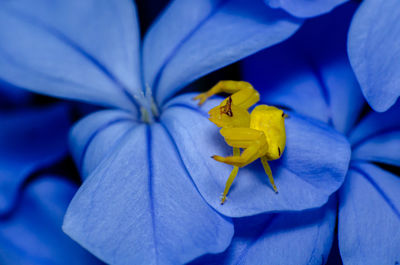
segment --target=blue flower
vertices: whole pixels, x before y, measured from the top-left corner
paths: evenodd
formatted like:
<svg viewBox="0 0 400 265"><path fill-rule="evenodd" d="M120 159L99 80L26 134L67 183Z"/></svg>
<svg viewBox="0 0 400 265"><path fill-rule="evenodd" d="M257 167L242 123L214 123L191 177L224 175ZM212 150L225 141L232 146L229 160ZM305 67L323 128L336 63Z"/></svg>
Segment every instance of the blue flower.
<svg viewBox="0 0 400 265"><path fill-rule="evenodd" d="M306 211L293 215L289 214L269 215L262 217L273 221L256 226L254 230L259 229L259 234L248 235L240 224L236 225L237 235L228 251L221 256L218 264L233 263L239 260L244 264L252 264L252 261L261 259L276 260L288 255L293 264L319 264L326 261L334 234L335 216L338 221L338 237L340 253L344 264L397 264L400 260L400 238L398 228L400 224L400 177L378 163L400 167L400 104L398 103L385 113L376 113L371 111L362 116L365 105L357 80L353 73L346 55L346 42L347 30L355 8L352 3L339 8L330 15L308 21L290 40L246 59L243 64L243 73L246 80L263 89L263 101L284 106L299 113L327 123L346 136L352 147L352 157L346 179L339 192L332 196L329 203L318 209ZM301 250L298 245L293 246L290 242L302 242L302 248L309 247L309 251L300 255ZM315 241L306 241L314 236ZM217 257L205 257L213 260ZM265 67L267 61L271 66Z"/></svg>
<svg viewBox="0 0 400 265"><path fill-rule="evenodd" d="M214 161L209 157L214 154L226 154L230 151L217 132L217 128L208 121L206 112L219 101L214 99L200 109L191 99L193 95L173 96L192 81L210 72L287 38L297 30L302 22L278 10L271 9L261 2L240 0L222 1L173 1L146 34L141 49L135 8L131 1L74 1L8 2L0 3L0 79L31 90L55 96L79 100L112 108L94 113L80 121L71 131L70 144L72 153L85 181L70 204L64 223L64 231L79 243L107 263L126 264L182 264L204 254L222 252L230 245L233 234L232 217L242 217L268 212L301 210L318 207L326 203L331 195L343 182L350 157L349 146L345 138L321 122L294 114L287 124L287 148L282 159L271 164L280 194L275 195L261 166L257 165L241 170L227 203L221 207L219 199L231 167Z"/></svg>
<svg viewBox="0 0 400 265"><path fill-rule="evenodd" d="M349 38L347 44L348 54L351 64L366 100L375 111L385 111L391 107L396 101L400 94L400 59L400 47L398 44L400 40L400 24L399 20L400 12L400 2L397 0L364 0L359 2L359 7L353 17L349 31ZM303 0L264 0L268 5L275 8L281 8L294 16L301 18L309 18L329 12L334 8L348 1L346 0L317 0L313 1Z"/></svg>
<svg viewBox="0 0 400 265"><path fill-rule="evenodd" d="M0 264L100 264L100 262L64 234L61 229L63 217L69 202L77 189L76 185L51 173L47 173L46 169L63 159L67 153L67 136L70 125L67 106L63 105L36 108L27 106L16 110L0 111L0 250ZM11 95L12 102L20 106L31 96L27 93L14 91L10 92L8 88L1 88L5 95Z"/></svg>

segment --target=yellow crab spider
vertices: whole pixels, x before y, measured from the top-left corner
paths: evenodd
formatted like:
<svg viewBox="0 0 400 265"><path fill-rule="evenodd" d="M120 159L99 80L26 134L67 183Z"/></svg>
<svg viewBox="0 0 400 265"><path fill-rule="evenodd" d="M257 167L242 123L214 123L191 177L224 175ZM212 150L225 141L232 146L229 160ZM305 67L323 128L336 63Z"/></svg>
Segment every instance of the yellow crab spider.
<svg viewBox="0 0 400 265"><path fill-rule="evenodd" d="M259 101L259 94L250 83L242 81L232 81L221 81L208 91L200 94L193 99L199 101L199 105L203 104L208 98L216 94L224 92L232 95L223 100L220 104L209 111L210 116L209 120L221 128L220 133L224 137L227 144L233 147L233 156L224 157L215 155L211 157L220 162L235 166L234 167L226 183L224 191L221 198L221 205L225 202L229 190L238 172L238 168L245 166L260 158L265 171L273 188L276 193L278 192L269 166L268 161L279 159L284 151L286 139L284 120L288 117L283 111L275 107L266 105L259 105L254 108L250 114L247 110ZM240 149L244 149L242 153Z"/></svg>

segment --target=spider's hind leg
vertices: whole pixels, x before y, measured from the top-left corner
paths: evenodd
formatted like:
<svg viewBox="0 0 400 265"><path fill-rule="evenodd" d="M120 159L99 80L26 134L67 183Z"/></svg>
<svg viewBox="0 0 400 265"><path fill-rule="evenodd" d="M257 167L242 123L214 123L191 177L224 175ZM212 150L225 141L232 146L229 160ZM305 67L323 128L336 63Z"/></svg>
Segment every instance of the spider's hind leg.
<svg viewBox="0 0 400 265"><path fill-rule="evenodd" d="M273 176L272 177L272 172L267 160L266 156L262 156L261 159L262 164L266 173L268 176L270 182L276 194L277 193L278 193L277 187L276 187Z"/></svg>

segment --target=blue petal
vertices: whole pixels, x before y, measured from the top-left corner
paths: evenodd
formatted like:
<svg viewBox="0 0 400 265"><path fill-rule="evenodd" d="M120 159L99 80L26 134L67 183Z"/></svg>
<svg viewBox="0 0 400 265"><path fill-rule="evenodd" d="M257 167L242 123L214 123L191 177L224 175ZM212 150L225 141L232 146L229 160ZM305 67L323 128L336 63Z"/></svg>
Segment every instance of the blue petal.
<svg viewBox="0 0 400 265"><path fill-rule="evenodd" d="M346 51L346 42L348 27L356 5L354 3L340 7L328 15L307 21L298 32L288 40L274 47L265 50L244 60L242 64L242 71L244 79L254 85L256 89L261 90L262 101L273 105L284 106L304 115L332 124L339 132L346 133L351 129L363 106L363 98L359 86L348 61Z"/></svg>
<svg viewBox="0 0 400 265"><path fill-rule="evenodd" d="M28 176L36 170L49 165L60 159L67 154L67 137L69 126L70 126L67 108L64 106L56 106L39 109L32 109L10 113L0 113L0 215L10 210L14 205L20 186Z"/></svg>
<svg viewBox="0 0 400 265"><path fill-rule="evenodd" d="M217 255L205 255L189 265L204 264L273 264L306 264L310 265L315 264L324 264L327 259L332 244L335 226L336 216L336 200L332 198L328 204L315 210L309 210L296 213L286 213L254 216L235 220L235 236L230 246L224 253Z"/></svg>
<svg viewBox="0 0 400 265"><path fill-rule="evenodd" d="M97 167L104 157L116 147L120 140L123 139L126 134L138 124L134 119L131 114L120 110L105 110L96 112L84 118L76 124L75 124L70 133L70 144L72 155L83 179L84 179Z"/></svg>
<svg viewBox="0 0 400 265"><path fill-rule="evenodd" d="M364 164L358 164L350 170L345 183L340 192L339 229L339 245L342 258L345 264L398 264L400 260L400 229L400 199L399 195L400 191L400 184L399 177L370 164L362 163Z"/></svg>
<svg viewBox="0 0 400 265"><path fill-rule="evenodd" d="M126 109L135 109L133 95L141 89L139 61L139 37L134 4L129 0L114 1L78 0L64 1L60 0L54 1L43 0L32 2L28 0L18 1L0 1L0 78L17 86L26 88L33 91L59 97L82 100L95 104L116 106Z"/></svg>
<svg viewBox="0 0 400 265"><path fill-rule="evenodd" d="M175 0L152 27L145 38L143 50L144 70L145 79L153 90L157 102L161 104L188 83L212 71L236 61L255 52L284 40L294 33L301 24L302 20L296 19L281 11L270 9L260 1L232 0L225 0L219 1L215 0L197 1Z"/></svg>
<svg viewBox="0 0 400 265"><path fill-rule="evenodd" d="M349 0L312 0L314 1L306 0L264 0L267 4L274 8L281 8L293 15L302 18L317 16L322 14L330 12L332 9Z"/></svg>
<svg viewBox="0 0 400 265"><path fill-rule="evenodd" d="M206 110L217 104L215 100L209 101L199 109L191 99L194 95L185 95L174 99L169 103L161 116L161 120L171 132L176 142L184 163L202 195L210 205L222 214L233 217L247 216L265 212L300 210L318 207L327 202L328 198L343 182L347 169L350 157L350 147L342 135L323 124L294 114L286 122L287 146L282 159L272 162L272 171L280 194L275 194L259 161L255 161L252 165L241 168L228 196L228 202L223 205L220 204L219 196L223 191L232 166L217 162L210 157L214 155L230 155L232 150L224 141L223 137L218 133L218 128L208 120Z"/></svg>
<svg viewBox="0 0 400 265"><path fill-rule="evenodd" d="M352 156L353 159L366 160L391 164L400 166L400 136L399 138L400 130L400 122L399 118L400 114L400 102L396 104L389 110L384 113L380 113L372 112L368 115L354 128L349 137L349 141L351 142L353 151Z"/></svg>
<svg viewBox="0 0 400 265"><path fill-rule="evenodd" d="M204 254L222 252L227 248L233 235L233 226L231 221L215 212L204 200L197 191L176 150L175 144L164 127L158 123L151 126L142 125L130 132L108 156L92 173L84 183L72 201L66 215L63 228L65 232L87 249L106 262L114 264L182 264Z"/></svg>
<svg viewBox="0 0 400 265"><path fill-rule="evenodd" d="M9 218L0 219L0 263L9 265L18 264L57 264L61 265L74 264L102 264L62 232L61 227L63 217L69 202L77 188L68 181L52 176L46 175L28 185L21 198L19 205Z"/></svg>
<svg viewBox="0 0 400 265"><path fill-rule="evenodd" d="M362 89L364 96L373 109L377 111L385 111L391 107L396 101L400 93L400 60L398 59L400 55L400 25L399 21L400 13L400 1L396 0L366 0L362 2L353 19L349 33L348 50L350 61Z"/></svg>

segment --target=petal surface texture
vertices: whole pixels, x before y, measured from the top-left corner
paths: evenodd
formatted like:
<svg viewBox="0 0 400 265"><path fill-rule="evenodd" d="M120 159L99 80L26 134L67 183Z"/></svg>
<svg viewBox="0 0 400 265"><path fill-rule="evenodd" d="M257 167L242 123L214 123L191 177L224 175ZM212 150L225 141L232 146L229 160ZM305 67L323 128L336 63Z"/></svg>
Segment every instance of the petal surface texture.
<svg viewBox="0 0 400 265"><path fill-rule="evenodd" d="M301 210L318 207L327 202L329 197L342 183L347 170L350 157L350 146L343 136L320 122L290 113L290 117L286 122L286 148L282 158L271 162L272 171L279 193L275 193L271 187L260 161L258 160L247 166L239 169L239 173L235 180L229 193L227 203L221 206L219 196L233 167L216 161L210 157L215 154L225 156L232 155L232 148L226 144L217 127L208 120L208 109L217 105L218 100L210 100L200 109L192 99L193 95L189 94L174 99L166 105L166 109L162 113L161 120L171 133L176 142L184 163L202 195L210 205L222 214L233 217L239 217L253 215L266 212Z"/></svg>
<svg viewBox="0 0 400 265"><path fill-rule="evenodd" d="M70 123L68 115L68 109L64 106L55 106L35 109L29 109L6 113L0 113L0 211L0 215L4 214L12 209L17 198L20 187L28 177L34 171L50 165L60 159L67 154L67 136Z"/></svg>
<svg viewBox="0 0 400 265"><path fill-rule="evenodd" d="M274 8L281 8L293 15L298 17L305 18L316 16L326 13L330 12L332 9L341 4L349 0L289 0L264 0L267 4Z"/></svg>
<svg viewBox="0 0 400 265"><path fill-rule="evenodd" d="M57 264L61 265L78 264L102 264L102 263L64 234L61 228L63 217L69 203L77 189L77 187L68 181L57 176L43 175L26 186L22 193L18 206L12 214L6 218L0 218L0 263L9 265L32 264Z"/></svg>
<svg viewBox="0 0 400 265"><path fill-rule="evenodd" d="M95 255L107 263L116 264L182 264L207 253L218 253L224 251L230 244L233 234L233 225L229 219L218 214L201 197L184 166L168 131L160 123L149 126L145 125L137 126L127 134L105 160L97 166L84 183L72 201L65 217L63 228L66 233Z"/></svg>
<svg viewBox="0 0 400 265"><path fill-rule="evenodd" d="M331 125L341 132L347 134L354 124L363 106L362 94L357 81L353 73L346 54L347 32L351 18L357 5L352 2L336 9L332 12L324 16L308 20L303 25L291 38L284 42L245 59L242 64L243 79L253 84L260 92L262 102L273 105L283 106L303 115L314 118Z"/></svg>
<svg viewBox="0 0 400 265"><path fill-rule="evenodd" d="M229 248L223 253L216 255L205 255L189 265L212 264L210 265L246 264L251 265L283 264L296 265L301 264L318 265L323 264L327 259L332 243L335 225L336 215L335 200L330 200L327 204L320 208L313 210L309 210L298 213L287 213L263 215L259 215L252 217L241 218L235 220L235 236Z"/></svg>
<svg viewBox="0 0 400 265"><path fill-rule="evenodd" d="M55 1L41 0L33 2L25 0L16 1L1 1L0 6L0 78L14 85L53 96L86 101L95 104L110 106L116 106L126 109L135 110L133 95L141 90L139 59L139 37L134 4L128 0L115 1L99 0L87 0Z"/></svg>
<svg viewBox="0 0 400 265"><path fill-rule="evenodd" d="M355 166L350 170L345 183L340 193L339 228L339 243L340 251L344 264L397 264L400 260L400 221L400 197L398 196L400 188L400 184L399 177L371 164L362 163Z"/></svg>
<svg viewBox="0 0 400 265"><path fill-rule="evenodd" d="M348 50L350 61L362 89L364 96L373 109L380 112L385 111L395 103L400 94L400 53L400 25L399 21L400 15L400 2L396 0L387 0L383 1L375 0L365 0L361 4L353 19L349 33Z"/></svg>
<svg viewBox="0 0 400 265"><path fill-rule="evenodd" d="M152 89L156 100L161 105L176 92L190 82L210 72L227 65L262 49L275 44L287 38L295 32L301 24L302 20L294 18L282 11L270 8L261 1L231 0L206 0L202 1L180 0L174 0L148 32L144 41L143 54L144 72L145 80Z"/></svg>

